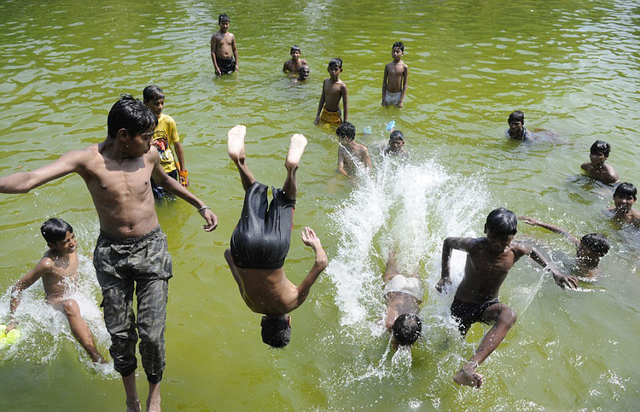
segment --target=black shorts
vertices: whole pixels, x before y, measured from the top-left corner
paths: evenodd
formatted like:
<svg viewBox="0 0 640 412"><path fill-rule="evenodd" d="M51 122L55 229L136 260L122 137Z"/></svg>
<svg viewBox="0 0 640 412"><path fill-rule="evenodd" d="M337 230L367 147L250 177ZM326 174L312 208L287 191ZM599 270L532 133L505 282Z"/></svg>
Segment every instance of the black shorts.
<svg viewBox="0 0 640 412"><path fill-rule="evenodd" d="M489 306L500 303L498 299L494 299L483 303L472 303L461 301L455 298L451 306L451 314L459 323L461 333L465 334L472 324L477 322L482 321L482 317L485 311Z"/></svg>
<svg viewBox="0 0 640 412"><path fill-rule="evenodd" d="M221 73L222 74L229 74L235 72L236 66L236 62L234 58L228 60L218 59L220 58L216 59L216 60Z"/></svg>
<svg viewBox="0 0 640 412"><path fill-rule="evenodd" d="M242 213L241 217L232 235L230 249L234 264L239 268L250 269L277 269L283 266L290 246L295 200L291 200L286 197L281 189L272 188L273 198L269 205L267 198L268 186L255 182L246 191Z"/></svg>

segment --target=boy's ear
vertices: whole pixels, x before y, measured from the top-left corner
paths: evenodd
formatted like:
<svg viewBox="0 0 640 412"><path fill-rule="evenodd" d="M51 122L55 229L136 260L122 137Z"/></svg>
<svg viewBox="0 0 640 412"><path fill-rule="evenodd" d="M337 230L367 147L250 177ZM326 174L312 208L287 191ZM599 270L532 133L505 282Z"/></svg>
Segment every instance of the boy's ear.
<svg viewBox="0 0 640 412"><path fill-rule="evenodd" d="M129 134L127 130L124 128L122 128L118 130L115 137L124 142L125 141L129 138Z"/></svg>

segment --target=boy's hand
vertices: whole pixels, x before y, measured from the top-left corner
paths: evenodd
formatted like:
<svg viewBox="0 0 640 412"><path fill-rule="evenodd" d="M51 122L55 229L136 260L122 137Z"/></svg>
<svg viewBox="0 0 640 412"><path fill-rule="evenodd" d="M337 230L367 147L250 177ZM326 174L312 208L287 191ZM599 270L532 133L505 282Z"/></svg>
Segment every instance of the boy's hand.
<svg viewBox="0 0 640 412"><path fill-rule="evenodd" d="M180 175L179 178L179 183L181 183L183 187L188 188L190 185L188 178L188 177Z"/></svg>
<svg viewBox="0 0 640 412"><path fill-rule="evenodd" d="M387 106L385 99L383 99L381 103L381 104L383 107Z"/></svg>
<svg viewBox="0 0 640 412"><path fill-rule="evenodd" d="M539 222L534 219L527 216L521 216L517 219L520 220L530 225L536 226Z"/></svg>
<svg viewBox="0 0 640 412"><path fill-rule="evenodd" d="M445 278L441 278L435 286L436 290L441 293L446 290L450 286L452 282L450 278L451 277L443 277Z"/></svg>
<svg viewBox="0 0 640 412"><path fill-rule="evenodd" d="M555 275L554 273L554 279L557 285L564 289L567 287L570 289L577 289L578 285L578 280L576 277L572 276L560 275Z"/></svg>
<svg viewBox="0 0 640 412"><path fill-rule="evenodd" d="M301 234L301 239L305 245L310 247L315 250L322 248L320 240L315 233L314 230L309 227L305 227Z"/></svg>
<svg viewBox="0 0 640 412"><path fill-rule="evenodd" d="M210 232L216 229L217 225L217 216L208 208L204 208L199 211L201 215L205 220L208 223L205 225L203 225L203 229L207 232Z"/></svg>
<svg viewBox="0 0 640 412"><path fill-rule="evenodd" d="M314 125L318 125L320 118L321 117L317 116L314 121Z"/></svg>
<svg viewBox="0 0 640 412"><path fill-rule="evenodd" d="M398 107L401 108L403 107L403 102L401 101L398 103Z"/></svg>
<svg viewBox="0 0 640 412"><path fill-rule="evenodd" d="M221 76L221 72L218 66L215 66L214 68L216 76Z"/></svg>

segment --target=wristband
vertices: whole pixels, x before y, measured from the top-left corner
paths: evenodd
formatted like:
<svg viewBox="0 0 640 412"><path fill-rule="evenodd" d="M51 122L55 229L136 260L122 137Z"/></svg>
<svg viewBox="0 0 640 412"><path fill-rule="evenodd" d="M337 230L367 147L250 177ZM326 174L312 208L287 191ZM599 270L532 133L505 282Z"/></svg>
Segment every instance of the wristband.
<svg viewBox="0 0 640 412"><path fill-rule="evenodd" d="M186 169L181 171L179 169L178 173L179 175L184 178L187 178L188 174L188 172Z"/></svg>
<svg viewBox="0 0 640 412"><path fill-rule="evenodd" d="M207 209L211 210L210 209L210 207L209 207L205 205L205 206L202 207L197 210L199 212L201 212Z"/></svg>

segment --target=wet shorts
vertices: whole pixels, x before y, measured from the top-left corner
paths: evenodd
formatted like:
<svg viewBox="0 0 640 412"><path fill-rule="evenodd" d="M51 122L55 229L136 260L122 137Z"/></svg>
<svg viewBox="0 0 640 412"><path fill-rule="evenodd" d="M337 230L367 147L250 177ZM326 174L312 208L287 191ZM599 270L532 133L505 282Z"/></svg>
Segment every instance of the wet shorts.
<svg viewBox="0 0 640 412"><path fill-rule="evenodd" d="M255 182L246 191L242 213L241 217L232 235L230 249L234 264L239 268L250 269L274 269L281 268L284 264L290 245L295 200L291 200L286 197L281 189L272 188L273 198L269 205L267 198L268 186Z"/></svg>
<svg viewBox="0 0 640 412"><path fill-rule="evenodd" d="M466 333L466 331L473 323L480 322L485 310L492 305L500 303L498 299L494 299L483 303L471 303L458 300L454 298L454 300L451 306L451 314L459 323L461 332Z"/></svg>
<svg viewBox="0 0 640 412"><path fill-rule="evenodd" d="M340 125L342 122L341 116L341 112L340 110L333 112L331 112L327 110L323 107L320 118L323 122L330 124Z"/></svg>
<svg viewBox="0 0 640 412"><path fill-rule="evenodd" d="M400 104L401 92L394 93L386 92L385 97L385 103L388 105L396 105Z"/></svg>
<svg viewBox="0 0 640 412"><path fill-rule="evenodd" d="M388 294L393 292L404 293L414 297L421 302L423 295L422 285L420 279L413 277L406 277L399 274L394 277L386 284L385 289L385 293Z"/></svg>
<svg viewBox="0 0 640 412"><path fill-rule="evenodd" d="M235 72L236 64L236 62L234 58L228 60L218 59L220 58L216 59L216 60L221 73L222 74L229 74Z"/></svg>

